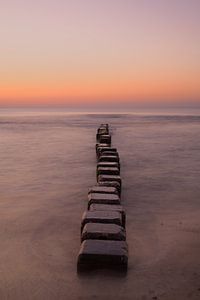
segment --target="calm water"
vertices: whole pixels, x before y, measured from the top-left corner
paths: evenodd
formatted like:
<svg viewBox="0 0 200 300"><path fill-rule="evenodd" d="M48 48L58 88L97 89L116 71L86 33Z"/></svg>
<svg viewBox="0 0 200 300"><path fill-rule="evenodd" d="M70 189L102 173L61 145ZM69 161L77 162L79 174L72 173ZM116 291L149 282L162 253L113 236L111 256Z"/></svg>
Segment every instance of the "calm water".
<svg viewBox="0 0 200 300"><path fill-rule="evenodd" d="M200 183L200 114L110 114L74 114L47 112L35 113L0 111L0 118L0 258L0 299L99 299L103 300L112 299L163 299L200 299ZM129 269L126 277L122 277L116 273L101 270L79 277L76 272L76 259L80 244L80 220L87 203L87 189L95 183L95 135L98 125L104 122L109 123L112 131L113 145L117 147L120 154L123 185L122 200L127 212L127 236L129 247Z"/></svg>

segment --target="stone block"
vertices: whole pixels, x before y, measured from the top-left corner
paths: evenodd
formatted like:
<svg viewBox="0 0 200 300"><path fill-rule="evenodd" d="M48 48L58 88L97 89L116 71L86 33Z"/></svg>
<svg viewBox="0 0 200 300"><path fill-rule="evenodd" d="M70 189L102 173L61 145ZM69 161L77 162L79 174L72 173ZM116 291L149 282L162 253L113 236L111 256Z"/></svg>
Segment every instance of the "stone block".
<svg viewBox="0 0 200 300"><path fill-rule="evenodd" d="M119 168L115 167L99 167L97 170L96 175L97 173L97 177L100 175L120 175L120 172Z"/></svg>
<svg viewBox="0 0 200 300"><path fill-rule="evenodd" d="M81 241L82 242L87 239L106 240L118 240L125 241L126 239L126 234L125 229L121 226L114 224L93 223L87 223L82 230Z"/></svg>
<svg viewBox="0 0 200 300"><path fill-rule="evenodd" d="M100 143L106 143L110 145L111 143L111 135L107 134L102 134L104 135L100 135L98 140L99 140Z"/></svg>
<svg viewBox="0 0 200 300"><path fill-rule="evenodd" d="M105 148L110 147L110 145L106 143L96 143L96 147L95 145L96 149L96 153L97 153L99 148L105 147L107 147Z"/></svg>
<svg viewBox="0 0 200 300"><path fill-rule="evenodd" d="M98 162L115 162L119 163L120 161L118 156L108 155L103 156L105 155L101 155L98 160Z"/></svg>
<svg viewBox="0 0 200 300"><path fill-rule="evenodd" d="M115 167L119 169L120 171L120 164L117 162L100 162L98 163L97 164L97 169L100 167Z"/></svg>
<svg viewBox="0 0 200 300"><path fill-rule="evenodd" d="M104 128L105 129L99 129L99 130L96 135L96 141L99 142L101 138L102 135L109 135L109 131Z"/></svg>
<svg viewBox="0 0 200 300"><path fill-rule="evenodd" d="M99 181L98 184L100 186L104 186L115 187L117 190L120 197L121 194L121 186L119 182L115 181Z"/></svg>
<svg viewBox="0 0 200 300"><path fill-rule="evenodd" d="M116 181L120 184L120 188L122 184L121 179L122 178L118 175L99 175L98 178L98 182L102 182L106 181L110 182L108 181Z"/></svg>
<svg viewBox="0 0 200 300"><path fill-rule="evenodd" d="M118 195L114 194L108 194L104 193L106 194L100 193L92 193L88 194L88 210L89 208L92 203L107 204L120 204L120 199Z"/></svg>
<svg viewBox="0 0 200 300"><path fill-rule="evenodd" d="M119 157L119 156L118 152L110 151L105 151L101 153L98 157L105 156L114 156Z"/></svg>
<svg viewBox="0 0 200 300"><path fill-rule="evenodd" d="M117 149L112 147L99 147L97 153L98 156L100 156L104 151L117 152Z"/></svg>
<svg viewBox="0 0 200 300"><path fill-rule="evenodd" d="M119 211L85 211L83 214L81 222L81 232L82 234L83 227L88 223L99 223L110 224L114 224L122 226L122 217Z"/></svg>
<svg viewBox="0 0 200 300"><path fill-rule="evenodd" d="M77 272L87 271L88 269L105 268L118 269L122 271L127 271L128 261L128 247L126 241L119 241L97 240L85 240L81 245L80 250L78 255L77 268Z"/></svg>
<svg viewBox="0 0 200 300"><path fill-rule="evenodd" d="M90 211L117 211L121 213L122 217L122 225L125 229L126 223L126 214L125 210L122 205L117 205L101 204L91 204L90 207Z"/></svg>
<svg viewBox="0 0 200 300"><path fill-rule="evenodd" d="M118 196L118 189L117 191L116 187L110 186L101 186L98 185L91 187L88 192L88 194L92 193L96 193L111 194L117 194Z"/></svg>

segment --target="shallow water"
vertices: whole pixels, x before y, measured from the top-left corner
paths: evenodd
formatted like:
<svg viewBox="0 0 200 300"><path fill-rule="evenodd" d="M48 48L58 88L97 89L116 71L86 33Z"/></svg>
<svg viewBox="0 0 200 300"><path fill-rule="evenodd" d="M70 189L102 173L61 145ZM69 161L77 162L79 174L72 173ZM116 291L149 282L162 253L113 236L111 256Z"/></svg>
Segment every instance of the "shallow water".
<svg viewBox="0 0 200 300"><path fill-rule="evenodd" d="M102 299L129 299L183 299L200 299L200 260L199 256L200 242L200 187L199 183L200 171L200 115L194 114L76 114L47 112L17 113L8 111L0 114L0 246L0 299ZM113 145L117 147L120 154L123 185L122 196L123 204L127 211L127 239L129 246L129 269L126 277L114 272L102 270L91 272L83 276L78 276L76 272L76 260L80 245L80 220L87 203L87 189L95 183L95 169L96 161L94 145L96 129L103 122L109 123L112 131Z"/></svg>

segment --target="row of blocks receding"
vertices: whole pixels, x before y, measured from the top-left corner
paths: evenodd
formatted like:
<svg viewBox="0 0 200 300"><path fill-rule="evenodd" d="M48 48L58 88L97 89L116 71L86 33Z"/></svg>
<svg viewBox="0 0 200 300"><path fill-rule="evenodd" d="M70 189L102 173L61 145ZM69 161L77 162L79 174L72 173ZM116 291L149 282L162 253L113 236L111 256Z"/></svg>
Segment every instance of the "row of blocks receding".
<svg viewBox="0 0 200 300"><path fill-rule="evenodd" d="M111 146L111 137L108 124L101 124L97 131L96 138L97 142L96 144L97 166L96 172L97 184L89 189L88 196L88 206L82 217L81 226L81 245L78 257L77 268L78 271L84 271L93 268L97 268L101 267L112 268L126 271L128 264L128 247L126 241L126 214L121 202L121 191L122 183L120 175L120 158L117 149Z"/></svg>

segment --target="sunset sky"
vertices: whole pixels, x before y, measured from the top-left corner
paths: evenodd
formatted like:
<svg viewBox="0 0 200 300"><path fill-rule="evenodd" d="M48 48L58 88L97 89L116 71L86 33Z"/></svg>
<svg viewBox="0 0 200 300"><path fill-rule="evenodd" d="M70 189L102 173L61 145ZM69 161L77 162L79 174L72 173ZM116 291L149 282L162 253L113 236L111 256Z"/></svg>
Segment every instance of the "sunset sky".
<svg viewBox="0 0 200 300"><path fill-rule="evenodd" d="M200 0L34 0L0 0L0 35L1 39L0 54L0 105L59 104L73 105L94 104L99 102L119 104L128 103L180 103L200 103Z"/></svg>

